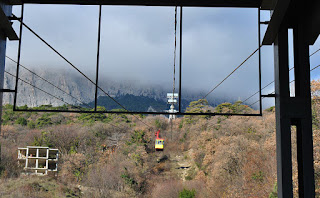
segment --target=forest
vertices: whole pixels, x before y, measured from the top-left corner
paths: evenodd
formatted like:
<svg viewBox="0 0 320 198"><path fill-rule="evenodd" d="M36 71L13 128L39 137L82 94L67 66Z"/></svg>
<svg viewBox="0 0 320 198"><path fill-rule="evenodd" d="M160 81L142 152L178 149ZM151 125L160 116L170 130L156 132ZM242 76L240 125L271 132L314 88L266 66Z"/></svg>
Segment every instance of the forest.
<svg viewBox="0 0 320 198"><path fill-rule="evenodd" d="M191 198L196 197L277 197L276 151L275 134L275 115L273 107L263 110L263 117L218 116L188 116L180 117L169 123L167 118L163 116L132 115L122 114L95 114L28 112L12 112L12 105L5 105L3 111L0 142L1 146L0 179L0 197L151 197ZM46 146L59 149L58 176L39 176L23 175L24 171L17 161L17 148L28 146ZM314 162L316 186L316 196L320 198L320 106L319 102L320 80L312 82L313 135L314 139ZM254 113L257 111L239 101L234 103L223 103L215 107L210 106L206 100L198 100L190 103L186 110L188 112L213 112ZM165 139L165 146L163 151L155 151L154 147L155 135L156 130L161 130L160 136ZM293 177L294 195L298 194L296 153L293 148ZM38 108L66 109L73 108L69 106L54 107L46 106ZM295 135L295 128L291 127L293 140ZM295 141L291 147L296 148Z"/></svg>

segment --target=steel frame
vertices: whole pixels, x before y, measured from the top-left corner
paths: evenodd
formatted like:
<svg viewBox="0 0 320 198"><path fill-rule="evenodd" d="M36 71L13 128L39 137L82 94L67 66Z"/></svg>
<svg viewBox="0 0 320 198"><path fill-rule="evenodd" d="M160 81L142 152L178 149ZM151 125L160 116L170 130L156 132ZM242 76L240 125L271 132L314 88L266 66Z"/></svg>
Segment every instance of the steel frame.
<svg viewBox="0 0 320 198"><path fill-rule="evenodd" d="M28 109L22 110L17 108L17 104L19 73L21 54L21 46L23 27L24 4L22 4L21 12L20 25L19 39L18 52L17 69L16 76L16 83L14 93L15 93L14 98L13 111L36 112L62 112L69 113L67 112L78 113L99 113L122 114L139 114L162 115L198 115L221 116L262 116L262 110L261 79L261 49L260 42L261 44L260 15L260 8L258 8L258 22L257 20L258 28L258 41L259 53L258 51L259 61L258 65L259 73L259 112L250 114L244 113L237 114L231 113L218 113L214 112L198 113L191 113L181 112L181 97L182 93L181 89L182 85L182 40L183 32L182 25L183 25L182 21L183 11L182 6L180 6L180 37L179 41L180 45L179 64L179 99L178 106L179 104L179 109L177 113L161 112L154 112L132 111L125 111L121 112L109 111L97 111L98 90L98 86L99 80L98 81L99 71L99 55L100 51L101 21L101 13L102 5L99 5L98 43L97 52L96 72L95 95L95 102L93 111L83 110L78 110L80 111L74 110L44 110Z"/></svg>

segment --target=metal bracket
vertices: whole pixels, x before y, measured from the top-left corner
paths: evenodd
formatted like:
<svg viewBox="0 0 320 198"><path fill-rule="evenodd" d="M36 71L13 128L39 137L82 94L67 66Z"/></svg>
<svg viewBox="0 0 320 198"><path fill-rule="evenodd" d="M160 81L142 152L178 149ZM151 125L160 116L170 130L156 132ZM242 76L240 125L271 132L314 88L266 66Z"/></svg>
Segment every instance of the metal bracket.
<svg viewBox="0 0 320 198"><path fill-rule="evenodd" d="M5 89L0 89L0 92L4 93L3 92L15 93L15 90Z"/></svg>
<svg viewBox="0 0 320 198"><path fill-rule="evenodd" d="M261 95L261 97L276 97L276 95L274 94L270 94L266 95Z"/></svg>
<svg viewBox="0 0 320 198"><path fill-rule="evenodd" d="M260 24L268 25L270 21L261 21Z"/></svg>
<svg viewBox="0 0 320 198"><path fill-rule="evenodd" d="M10 16L7 18L10 20L16 20L20 21L22 19L18 17L17 17L14 15Z"/></svg>

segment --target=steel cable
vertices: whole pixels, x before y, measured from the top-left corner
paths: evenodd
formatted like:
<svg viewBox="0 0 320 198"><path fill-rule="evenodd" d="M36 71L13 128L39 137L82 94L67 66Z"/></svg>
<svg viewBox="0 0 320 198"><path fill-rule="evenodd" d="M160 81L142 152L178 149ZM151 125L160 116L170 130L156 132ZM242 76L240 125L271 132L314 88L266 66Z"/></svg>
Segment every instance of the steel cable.
<svg viewBox="0 0 320 198"><path fill-rule="evenodd" d="M20 20L19 20L21 24L25 27L39 39L46 45L51 49L58 55L63 59L71 66L75 69L83 76L93 84L97 86L99 89L100 90L117 104L126 111L131 112L121 104L111 96L99 86L86 75L79 69L73 64L65 57L54 48L39 35L34 31L27 25L23 22ZM154 128L144 122L134 115L133 116L145 125L149 127L150 128Z"/></svg>
<svg viewBox="0 0 320 198"><path fill-rule="evenodd" d="M20 66L26 70L39 78L44 81L51 85L57 89L68 95L73 98L77 100L77 101L91 109L92 107L89 106L85 103L79 99L78 99L65 91L60 88L44 78L32 71L26 67L20 64ZM5 57L7 58L11 61L17 64L17 61L14 60L8 56Z"/></svg>

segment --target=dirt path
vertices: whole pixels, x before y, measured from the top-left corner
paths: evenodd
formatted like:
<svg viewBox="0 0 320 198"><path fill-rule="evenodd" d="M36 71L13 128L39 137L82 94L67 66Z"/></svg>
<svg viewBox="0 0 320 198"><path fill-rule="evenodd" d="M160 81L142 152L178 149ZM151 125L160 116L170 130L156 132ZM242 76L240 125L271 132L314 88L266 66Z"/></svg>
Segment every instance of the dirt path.
<svg viewBox="0 0 320 198"><path fill-rule="evenodd" d="M180 155L178 154L174 155L172 161L171 159L172 165L172 171L176 173L182 180L183 181L185 181L188 174L188 170L193 166L194 166L194 162L191 157L193 151L192 149L181 153Z"/></svg>

